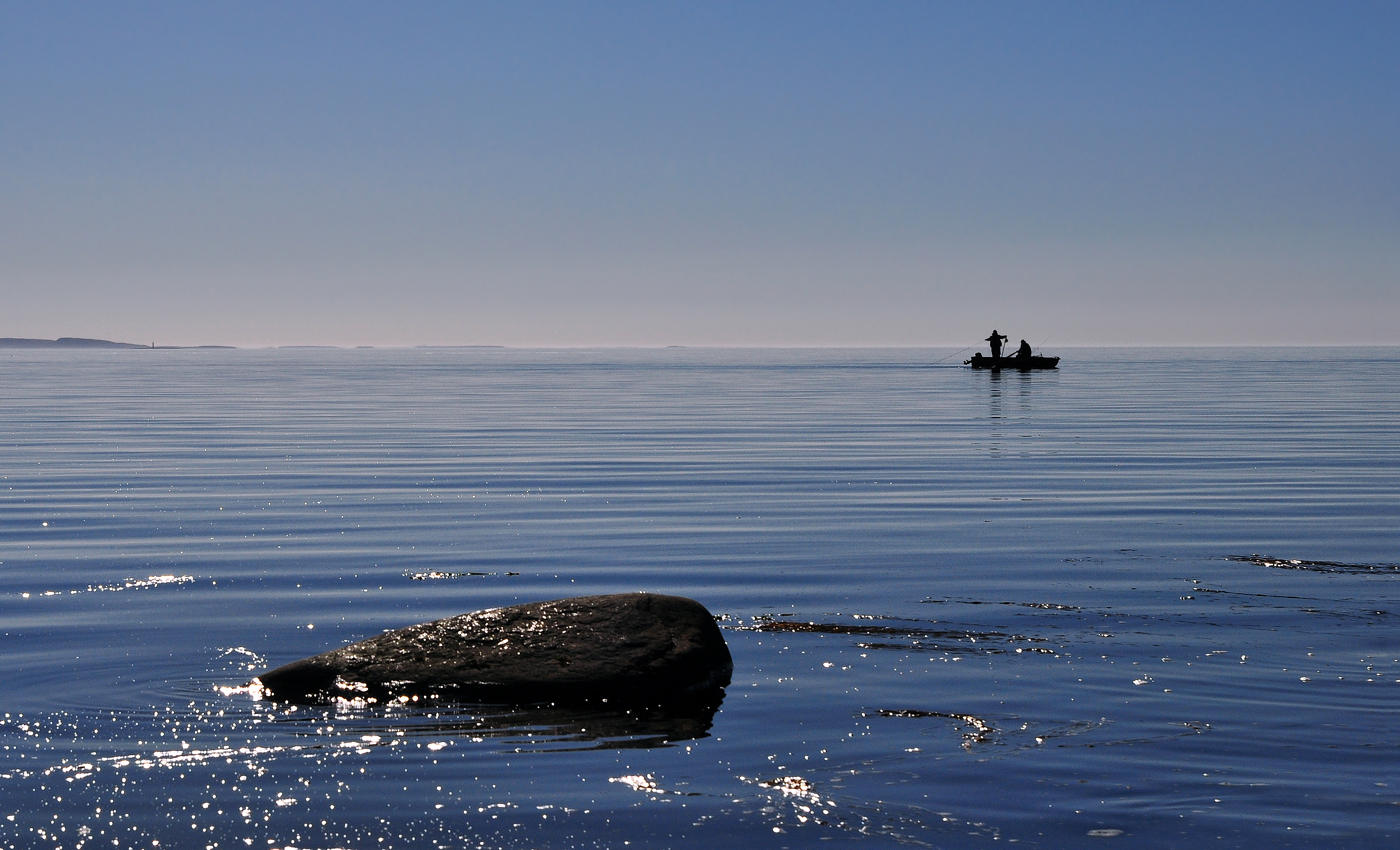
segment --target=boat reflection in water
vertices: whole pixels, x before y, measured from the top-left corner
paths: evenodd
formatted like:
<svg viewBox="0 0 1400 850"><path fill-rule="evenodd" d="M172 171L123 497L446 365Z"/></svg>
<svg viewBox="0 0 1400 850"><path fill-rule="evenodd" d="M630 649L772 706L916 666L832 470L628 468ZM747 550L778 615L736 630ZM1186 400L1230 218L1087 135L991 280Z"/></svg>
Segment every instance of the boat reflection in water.
<svg viewBox="0 0 1400 850"><path fill-rule="evenodd" d="M1033 355L1025 355L1005 357L987 357L978 352L973 355L971 359L964 361L964 365L968 365L975 369L1018 369L1022 370L1039 369L1052 369L1057 368L1060 358L1056 357Z"/></svg>

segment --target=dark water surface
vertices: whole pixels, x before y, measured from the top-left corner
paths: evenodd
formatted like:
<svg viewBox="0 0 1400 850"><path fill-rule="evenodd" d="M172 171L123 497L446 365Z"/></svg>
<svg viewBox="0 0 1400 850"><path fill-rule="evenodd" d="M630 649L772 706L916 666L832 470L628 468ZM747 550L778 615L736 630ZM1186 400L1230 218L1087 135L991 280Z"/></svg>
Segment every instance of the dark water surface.
<svg viewBox="0 0 1400 850"><path fill-rule="evenodd" d="M427 350L0 351L0 847L434 847L605 848L870 846L1387 847L1400 833L1400 349L1068 350L1058 372L988 374L960 368L950 350ZM256 700L238 688L259 671L392 628L482 608L562 596L638 590L692 595L721 617L737 669L715 714L525 711L421 703L300 709Z"/></svg>

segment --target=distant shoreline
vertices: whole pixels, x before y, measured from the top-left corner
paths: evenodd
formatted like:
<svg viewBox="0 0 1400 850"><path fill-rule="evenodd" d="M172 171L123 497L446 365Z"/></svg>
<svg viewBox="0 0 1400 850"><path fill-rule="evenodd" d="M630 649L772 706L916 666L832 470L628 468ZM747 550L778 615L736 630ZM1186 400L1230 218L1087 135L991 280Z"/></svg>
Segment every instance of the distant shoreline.
<svg viewBox="0 0 1400 850"><path fill-rule="evenodd" d="M236 345L145 345L97 339L66 337L55 339L20 338L0 337L0 348L37 349L61 348L66 349L151 350L238 349ZM289 344L266 347L270 349L323 349L328 350L375 349L380 347L367 345L347 346L308 344ZM464 344L460 345L419 345L409 347L416 349L504 349L508 346L483 344ZM386 348L399 348L402 346L390 346Z"/></svg>
<svg viewBox="0 0 1400 850"><path fill-rule="evenodd" d="M0 348L66 348L89 349L170 349L197 348L233 348L233 346L210 345L192 346L163 346L135 344L96 339L64 337L53 340L0 337Z"/></svg>

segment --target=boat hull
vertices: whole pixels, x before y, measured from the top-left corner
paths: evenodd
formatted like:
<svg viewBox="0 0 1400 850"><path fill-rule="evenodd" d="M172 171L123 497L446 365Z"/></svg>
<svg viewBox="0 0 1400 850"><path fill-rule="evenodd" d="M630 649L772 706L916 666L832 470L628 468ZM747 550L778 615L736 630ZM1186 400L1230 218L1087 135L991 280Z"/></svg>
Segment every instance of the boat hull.
<svg viewBox="0 0 1400 850"><path fill-rule="evenodd" d="M964 363L975 369L989 369L993 370L1008 369L1025 370L1057 368L1060 358L1043 356L990 358L979 354Z"/></svg>

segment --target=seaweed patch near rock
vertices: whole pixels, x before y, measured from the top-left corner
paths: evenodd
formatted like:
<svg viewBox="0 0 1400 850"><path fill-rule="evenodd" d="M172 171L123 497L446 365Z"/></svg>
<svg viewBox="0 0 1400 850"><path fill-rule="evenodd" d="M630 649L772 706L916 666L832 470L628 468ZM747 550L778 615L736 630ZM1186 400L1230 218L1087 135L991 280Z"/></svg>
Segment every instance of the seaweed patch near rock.
<svg viewBox="0 0 1400 850"><path fill-rule="evenodd" d="M895 626L858 623L807 622L795 620L779 620L760 614L749 626L739 626L735 629L764 632L826 634L881 638L886 640L857 642L859 648L925 652L932 651L998 654L1013 651L1017 653L1028 652L1055 654L1055 650L1036 646L1008 648L1008 644L1027 643L1044 643L1046 639L993 631L975 631L953 628L933 628L912 622Z"/></svg>
<svg viewBox="0 0 1400 850"><path fill-rule="evenodd" d="M674 700L703 701L720 696L732 672L732 658L713 616L698 602L684 597L639 593L561 599L486 610L407 627L276 668L253 680L266 696L279 701L322 702L337 699L376 700L407 695L429 695L488 703L570 703L596 700L656 704Z"/></svg>
<svg viewBox="0 0 1400 850"><path fill-rule="evenodd" d="M1383 563L1379 564L1367 564L1330 561L1276 558L1271 556L1250 554L1246 556L1227 556L1225 560L1230 561L1248 563L1271 568L1326 573L1369 574L1400 574L1400 564Z"/></svg>

